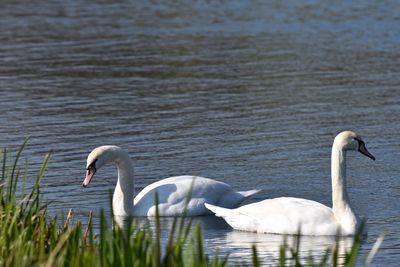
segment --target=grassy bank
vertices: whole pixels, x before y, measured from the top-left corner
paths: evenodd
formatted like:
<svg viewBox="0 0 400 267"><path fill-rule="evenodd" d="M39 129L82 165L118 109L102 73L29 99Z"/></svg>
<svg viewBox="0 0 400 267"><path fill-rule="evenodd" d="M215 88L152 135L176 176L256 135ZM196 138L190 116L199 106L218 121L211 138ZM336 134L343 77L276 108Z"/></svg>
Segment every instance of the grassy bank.
<svg viewBox="0 0 400 267"><path fill-rule="evenodd" d="M40 193L40 183L51 154L45 155L43 163L32 188L25 192L26 181L32 177L27 177L28 164L21 170L18 163L26 142L13 157L4 149L1 154L2 165L0 189L0 266L139 266L228 266L228 256L220 255L207 255L203 248L201 228L190 224L184 224L184 219L176 219L170 230L170 240L162 247L160 240L160 227L157 219L154 232L149 228L138 227L133 220L129 222L127 227L123 230L118 227L113 228L108 225L103 212L100 217L100 228L95 236L92 224L92 215L84 228L81 222L71 222L69 215L63 224L59 224L56 218L50 218L47 213L47 204L43 204ZM331 250L327 250L325 256L317 261L311 257L306 260L301 260L298 244L291 248L284 243L281 248L278 266L354 266L359 253L362 238L358 235L354 240L354 244L349 252L341 254L338 241L336 247ZM256 247L253 247L253 253L252 262L253 266L261 266ZM365 264L369 263L377 249L376 247L370 254ZM241 264L229 261L229 266Z"/></svg>

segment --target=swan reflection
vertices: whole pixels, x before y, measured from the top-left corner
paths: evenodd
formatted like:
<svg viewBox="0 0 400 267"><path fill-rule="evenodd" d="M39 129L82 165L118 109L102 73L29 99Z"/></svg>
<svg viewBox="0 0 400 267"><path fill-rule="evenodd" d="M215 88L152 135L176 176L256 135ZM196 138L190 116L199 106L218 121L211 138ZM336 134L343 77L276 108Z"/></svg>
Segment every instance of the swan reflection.
<svg viewBox="0 0 400 267"><path fill-rule="evenodd" d="M334 249L337 239L339 246L339 259L345 260L345 253L350 251L353 241L353 237L317 236L302 236L300 237L292 235L265 234L233 230L222 218L211 216L198 216L200 217L184 218L184 227L191 223L192 231L197 224L202 228L204 247L209 256L215 253L216 246L221 257L229 253L229 259L233 262L237 262L250 263L252 256L252 245L256 246L259 260L265 265L275 265L279 260L281 246L286 241L287 246L286 253L288 259L291 255L290 250L296 248L297 241L299 242L298 251L301 259L306 263L308 257L311 255L316 262L322 260L327 250L331 251ZM167 243L170 238L169 234L175 219L179 223L182 218L159 217L161 244ZM156 221L154 217L134 217L135 227L148 227L154 231L156 226ZM128 217L116 216L115 221L119 226L126 229L129 219Z"/></svg>
<svg viewBox="0 0 400 267"><path fill-rule="evenodd" d="M286 241L286 252L287 258L291 258L291 250L296 250L296 246L300 257L305 263L310 256L317 262L321 261L328 250L332 252L338 240L339 254L339 259L342 259L344 265L345 253L350 251L353 243L353 238L349 237L321 236L300 236L292 235L264 234L232 230L225 234L225 241L231 249L230 252L230 257L240 259L246 258L251 259L252 252L251 248L252 244L256 246L259 260L267 264L274 264L279 260L281 247Z"/></svg>

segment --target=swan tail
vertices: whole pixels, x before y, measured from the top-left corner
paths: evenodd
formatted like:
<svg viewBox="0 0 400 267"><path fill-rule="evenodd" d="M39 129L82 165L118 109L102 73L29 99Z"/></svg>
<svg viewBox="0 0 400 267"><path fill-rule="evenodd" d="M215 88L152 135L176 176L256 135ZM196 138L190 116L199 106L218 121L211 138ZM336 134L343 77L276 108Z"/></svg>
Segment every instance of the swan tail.
<svg viewBox="0 0 400 267"><path fill-rule="evenodd" d="M214 213L215 213L216 216L220 217L224 217L230 214L231 214L232 210L227 208L224 208L217 206L206 203L205 202L205 207Z"/></svg>
<svg viewBox="0 0 400 267"><path fill-rule="evenodd" d="M237 192L245 198L247 198L256 194L262 191L262 189L253 189L255 190L241 191Z"/></svg>

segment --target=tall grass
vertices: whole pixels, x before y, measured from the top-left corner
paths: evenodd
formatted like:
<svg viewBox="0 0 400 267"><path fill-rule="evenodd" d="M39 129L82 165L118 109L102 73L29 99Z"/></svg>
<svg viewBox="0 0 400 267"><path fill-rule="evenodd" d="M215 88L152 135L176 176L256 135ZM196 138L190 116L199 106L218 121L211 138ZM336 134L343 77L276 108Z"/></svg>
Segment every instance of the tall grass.
<svg viewBox="0 0 400 267"><path fill-rule="evenodd" d="M64 224L59 226L56 218L49 218L47 211L47 204L42 204L40 192L40 182L50 158L50 154L46 155L32 188L28 194L24 193L28 167L26 163L23 174L24 180L19 191L18 187L21 173L18 167L19 159L27 141L25 141L13 159L5 148L1 153L2 167L0 189L0 266L141 266L227 266L226 258L222 260L218 257L209 258L203 251L202 237L200 227L196 226L193 232L191 223L184 225L183 219L176 219L171 229L170 238L162 253L160 238L160 230L158 218L155 234L149 229L137 226L134 220L129 220L127 228L110 227L107 223L105 214L101 211L99 233L95 235L92 223L92 214L85 228L79 220L75 223L71 220L72 212L69 213Z"/></svg>
<svg viewBox="0 0 400 267"><path fill-rule="evenodd" d="M221 257L216 253L210 257L204 250L201 228L190 223L185 223L183 218L175 219L170 230L169 239L164 246L160 241L160 227L158 218L156 218L156 228L154 232L149 228L140 227L133 219L129 220L127 226L123 229L119 227L111 227L107 223L105 214L102 210L100 217L100 227L97 234L94 233L91 213L85 228L80 221L73 222L71 211L67 217L64 224L59 225L56 218L50 218L47 213L47 204L42 203L40 192L40 182L50 158L50 154L46 155L32 188L25 193L28 165L25 161L23 172L17 166L26 143L26 140L13 158L5 148L1 153L1 160L2 164L0 190L0 266L104 266L135 266L139 267L154 266L200 266L228 266L228 255ZM284 243L281 250L278 266L322 266L329 265L338 266L342 263L346 266L354 266L358 255L361 242L361 238L355 238L352 250L345 257L345 261L341 260L338 247L329 252L318 262L310 257L304 264L301 260L298 247L291 249ZM253 266L262 266L255 246L253 252L252 262ZM368 259L368 264L375 254L379 244ZM229 262L229 265L238 265L235 263ZM20 182L23 176L22 187Z"/></svg>

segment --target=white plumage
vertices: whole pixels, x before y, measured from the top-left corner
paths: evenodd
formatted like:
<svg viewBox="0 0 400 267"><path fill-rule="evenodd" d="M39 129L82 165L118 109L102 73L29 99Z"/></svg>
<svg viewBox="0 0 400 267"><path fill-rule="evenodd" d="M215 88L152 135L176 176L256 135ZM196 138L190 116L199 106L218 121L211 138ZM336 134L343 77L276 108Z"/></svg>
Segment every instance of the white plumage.
<svg viewBox="0 0 400 267"><path fill-rule="evenodd" d="M134 198L134 181L132 161L127 153L117 146L102 146L93 150L89 155L87 161L87 170L86 177L83 183L84 187L88 186L95 172L104 165L110 162L115 163L118 169L118 180L113 197L113 214L119 216L131 215L138 216L155 216L156 208L155 201L156 191L158 195L158 207L160 216L180 216L184 214L186 208L185 216L194 216L210 214L209 210L205 208L204 203L209 203L228 208L236 208L246 198L261 191L259 190L252 190L240 192L234 191L228 184L208 178L186 175L167 178L153 183L147 186Z"/></svg>
<svg viewBox="0 0 400 267"><path fill-rule="evenodd" d="M204 204L205 206L219 216L225 219L234 229L264 233L291 234L295 234L299 233L306 235L355 235L359 220L352 210L348 199L346 187L346 151L351 150L357 150L370 158L375 159L367 150L360 136L348 130L337 135L332 148L332 192L333 208L328 207L315 201L297 198L285 197L264 200L259 202L246 205L235 209L227 209L211 203Z"/></svg>

